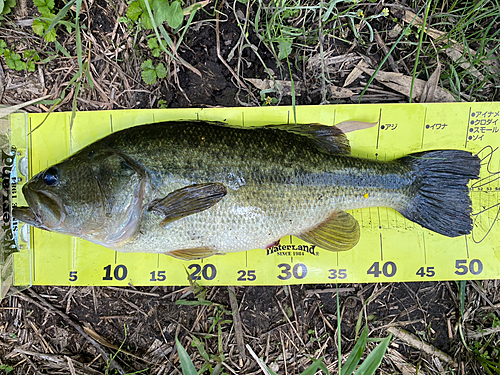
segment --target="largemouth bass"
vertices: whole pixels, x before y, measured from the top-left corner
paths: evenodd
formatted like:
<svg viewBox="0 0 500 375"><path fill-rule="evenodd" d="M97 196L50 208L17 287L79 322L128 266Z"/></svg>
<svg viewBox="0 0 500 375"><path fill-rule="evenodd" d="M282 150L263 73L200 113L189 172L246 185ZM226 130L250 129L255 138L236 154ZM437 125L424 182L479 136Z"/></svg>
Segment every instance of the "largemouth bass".
<svg viewBox="0 0 500 375"><path fill-rule="evenodd" d="M313 124L273 126L245 129L223 124L191 121L157 123L135 127L114 133L90 145L63 161L35 175L22 189L29 207L13 208L13 217L39 228L79 237L114 250L125 252L165 253L182 259L196 259L216 254L270 247L286 235L293 235L329 251L344 251L353 248L358 242L360 231L357 221L344 210L382 206L392 208L408 219L442 235L453 237L468 234L472 231L471 204L467 186L469 180L479 178L480 160L468 151L442 150L423 152L387 162L351 157L347 138L338 128Z"/></svg>

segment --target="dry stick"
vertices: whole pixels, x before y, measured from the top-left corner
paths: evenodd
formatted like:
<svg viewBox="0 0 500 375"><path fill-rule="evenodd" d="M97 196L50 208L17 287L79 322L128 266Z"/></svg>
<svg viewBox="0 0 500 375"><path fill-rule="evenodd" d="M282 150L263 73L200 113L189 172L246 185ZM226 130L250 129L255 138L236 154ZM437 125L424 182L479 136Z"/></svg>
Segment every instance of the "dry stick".
<svg viewBox="0 0 500 375"><path fill-rule="evenodd" d="M19 297L29 302L50 313L54 313L60 316L65 322L71 326L77 331L95 347L102 356L106 363L109 363L110 368L115 369L120 375L125 375L126 373L121 366L114 361L111 361L108 354L100 344L86 333L80 325L76 323L68 316L54 307L43 298L37 293L31 289L28 289L29 293L38 299L42 303L39 303L32 298L22 293L18 294Z"/></svg>
<svg viewBox="0 0 500 375"><path fill-rule="evenodd" d="M305 344L295 328L289 318L287 314L283 308L282 305L278 299L276 299L277 302L280 308L288 323L292 328L292 329L299 340L303 346L304 348L305 346Z"/></svg>
<svg viewBox="0 0 500 375"><path fill-rule="evenodd" d="M468 284L471 285L486 302L489 305L493 308L494 308L495 313L500 317L500 311L494 305L487 297L485 294L474 281L472 281Z"/></svg>
<svg viewBox="0 0 500 375"><path fill-rule="evenodd" d="M74 366L72 361L70 357L64 356L64 357L67 361L70 372L71 375L76 375L75 367Z"/></svg>
<svg viewBox="0 0 500 375"><path fill-rule="evenodd" d="M5 88L4 82L5 82L4 76L4 72L3 68L0 63L0 102L2 99Z"/></svg>
<svg viewBox="0 0 500 375"><path fill-rule="evenodd" d="M356 288L352 287L346 287L344 288L338 288L314 289L310 289L306 291L306 296L309 297L315 294L328 293L339 293L339 295L345 293L354 292Z"/></svg>
<svg viewBox="0 0 500 375"><path fill-rule="evenodd" d="M456 367L457 363L454 361L452 357L431 345L425 342L424 342L414 335L404 330L392 327L387 329L387 331L408 344L413 347L422 351L429 355L434 356L445 362L446 362Z"/></svg>
<svg viewBox="0 0 500 375"><path fill-rule="evenodd" d="M318 37L319 41L320 54L321 64L321 84L322 100L321 104L327 103L326 96L326 87L325 66L323 46L324 38L322 28L322 16L323 2L322 0L320 4L319 15L319 27L318 29L319 33Z"/></svg>
<svg viewBox="0 0 500 375"><path fill-rule="evenodd" d="M160 295L155 293L144 292L136 290L128 289L126 289L122 287L121 288L108 286L106 288L111 290L115 290L115 291L131 293L149 296L156 297L160 297Z"/></svg>
<svg viewBox="0 0 500 375"><path fill-rule="evenodd" d="M285 345L283 341L282 331L280 329L279 331L280 339L281 343L283 359L284 369L284 373L287 374L288 374L287 365L287 357L285 347Z"/></svg>
<svg viewBox="0 0 500 375"><path fill-rule="evenodd" d="M270 375L270 374L265 365L262 361L256 354L248 344L246 344L246 347L247 349L250 353L253 358L254 358L264 374L266 375Z"/></svg>
<svg viewBox="0 0 500 375"><path fill-rule="evenodd" d="M220 51L220 44L219 23L219 14L220 13L216 12L216 39L217 51L217 55L219 59L226 67L237 81L239 85L241 85L251 96L256 102L258 102L257 98L254 95L244 83L223 58Z"/></svg>
<svg viewBox="0 0 500 375"><path fill-rule="evenodd" d="M390 52L388 48L376 30L374 30L374 37L376 41L379 46L384 52L386 55ZM399 70L395 62L393 57L389 54L387 61L389 65L394 72L399 73Z"/></svg>
<svg viewBox="0 0 500 375"><path fill-rule="evenodd" d="M298 332L300 331L299 326L299 324L297 316L296 311L292 294L292 291L290 285L287 286L291 302L292 309L294 314L296 326L296 331Z"/></svg>
<svg viewBox="0 0 500 375"><path fill-rule="evenodd" d="M36 366L31 360L28 356L23 353L20 353L22 358L26 360L33 369L36 375L42 375L41 373Z"/></svg>
<svg viewBox="0 0 500 375"><path fill-rule="evenodd" d="M236 340L238 349L242 360L245 361L246 359L245 347L243 333L241 316L240 315L238 305L236 298L235 286L229 286L229 298L233 315L233 323L235 331Z"/></svg>

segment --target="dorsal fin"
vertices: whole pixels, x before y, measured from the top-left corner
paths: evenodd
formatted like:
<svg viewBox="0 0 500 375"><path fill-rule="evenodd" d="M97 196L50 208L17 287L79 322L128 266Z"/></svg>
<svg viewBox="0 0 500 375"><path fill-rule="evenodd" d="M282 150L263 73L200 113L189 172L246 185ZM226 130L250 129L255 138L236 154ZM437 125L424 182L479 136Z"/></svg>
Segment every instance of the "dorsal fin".
<svg viewBox="0 0 500 375"><path fill-rule="evenodd" d="M322 125L317 123L309 124L285 124L267 125L259 128L274 130L280 130L306 137L312 140L316 145L320 151L332 154L350 154L350 145L345 133L369 128L374 126L378 123L372 123L356 121L346 121L333 126ZM254 129L252 128L246 128L239 125L232 125L219 122L210 122L212 125L225 126L241 129Z"/></svg>

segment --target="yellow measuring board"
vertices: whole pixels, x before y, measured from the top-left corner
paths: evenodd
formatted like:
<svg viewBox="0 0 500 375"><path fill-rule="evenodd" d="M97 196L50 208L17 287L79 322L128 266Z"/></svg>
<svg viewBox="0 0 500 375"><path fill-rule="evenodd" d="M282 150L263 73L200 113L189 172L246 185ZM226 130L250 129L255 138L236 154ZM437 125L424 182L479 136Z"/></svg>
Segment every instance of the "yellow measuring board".
<svg viewBox="0 0 500 375"><path fill-rule="evenodd" d="M297 123L318 123L331 125L349 120L379 122L377 127L348 134L354 156L391 160L413 152L436 149L466 149L478 154L482 161L480 179L469 184L473 205L474 229L471 235L454 238L448 238L425 229L405 219L394 210L380 207L350 211L362 226L360 243L349 252L334 253L309 245L294 237L283 238L280 245L266 250L261 249L212 257L198 261L182 261L163 254L119 253L79 239L35 229L14 221L12 230L18 238L20 252L13 254L14 285L188 285L187 274L203 285L268 285L314 283L441 280L500 278L500 233L498 219L500 208L499 192L500 188L500 103L451 103L447 104L392 104L305 106L296 108ZM257 108L172 109L78 112L70 129L70 113L51 113L45 121L46 114L16 114L11 116L11 142L16 151L17 175L13 174L13 204L25 205L20 189L28 178L93 142L113 132L136 125L169 120L214 120L246 126L293 123L293 110L289 107L264 107Z"/></svg>

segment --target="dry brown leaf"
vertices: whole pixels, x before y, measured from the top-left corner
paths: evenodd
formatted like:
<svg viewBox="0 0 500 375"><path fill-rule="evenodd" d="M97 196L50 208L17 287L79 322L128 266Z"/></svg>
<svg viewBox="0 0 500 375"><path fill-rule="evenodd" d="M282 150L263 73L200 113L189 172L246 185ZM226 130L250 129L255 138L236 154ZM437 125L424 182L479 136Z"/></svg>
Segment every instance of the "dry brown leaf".
<svg viewBox="0 0 500 375"><path fill-rule="evenodd" d="M360 60L356 67L352 70L346 79L343 85L343 87L349 86L351 84L364 72L357 66L365 66L363 65L369 66L363 61L365 60Z"/></svg>
<svg viewBox="0 0 500 375"><path fill-rule="evenodd" d="M410 90L412 83L412 77L399 73L388 72L382 71L378 71L375 77L376 80L384 85L409 97L410 95ZM456 102L455 98L447 91L437 86L435 93L435 102ZM419 101L423 91L426 81L416 78L413 83L412 99ZM362 70L369 75L374 75L375 70L368 67L366 63L364 65L358 64L357 68Z"/></svg>
<svg viewBox="0 0 500 375"><path fill-rule="evenodd" d="M262 79L253 79L247 78L246 80L259 90L271 90L276 88L275 83L277 84L283 95L291 95L291 81L279 80L274 81L269 79L260 80ZM351 98L354 94L351 90L333 85L329 87L332 97L337 98ZM301 82L295 82L295 92L297 96L300 96L303 89L303 86Z"/></svg>
<svg viewBox="0 0 500 375"><path fill-rule="evenodd" d="M340 64L349 63L357 61L362 58L362 57L355 53L348 53L348 54L331 57L328 55L324 57L324 63L326 68L330 71L333 69L329 69L332 65L336 65ZM319 69L321 66L321 58L319 53L310 58L308 61L307 68L308 70Z"/></svg>
<svg viewBox="0 0 500 375"><path fill-rule="evenodd" d="M354 94L354 92L349 89L333 85L330 85L330 91L333 98L349 98L353 96Z"/></svg>
<svg viewBox="0 0 500 375"><path fill-rule="evenodd" d="M345 121L335 125L338 128L344 133L347 133L359 130L362 130L370 128L375 126L379 123L378 122L374 122L372 123L368 122L354 121Z"/></svg>
<svg viewBox="0 0 500 375"><path fill-rule="evenodd" d="M420 98L420 103L426 103L435 102L435 96L438 85L441 72L441 65L438 57L437 62L437 66L435 70L431 75L428 80L425 84Z"/></svg>
<svg viewBox="0 0 500 375"><path fill-rule="evenodd" d="M245 80L249 82L259 90L265 90L276 89L275 83L283 95L291 95L291 81L279 80L274 80L266 79L262 80L260 79L256 79L246 78ZM297 96L300 96L300 91L302 90L302 86L301 82L294 82L295 86L295 91Z"/></svg>
<svg viewBox="0 0 500 375"><path fill-rule="evenodd" d="M388 348L387 354L387 358L394 364L403 375L413 375L417 374L417 370L416 367L408 363L402 355L398 351L391 348ZM428 373L419 367L418 372L419 375L427 375Z"/></svg>
<svg viewBox="0 0 500 375"><path fill-rule="evenodd" d="M145 359L141 357L135 355L127 351L122 348L122 349L115 345L110 343L105 339L89 327L83 326L83 330L91 337L100 344L114 350L119 350L125 354L126 354L142 361L145 361Z"/></svg>

